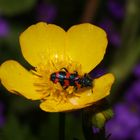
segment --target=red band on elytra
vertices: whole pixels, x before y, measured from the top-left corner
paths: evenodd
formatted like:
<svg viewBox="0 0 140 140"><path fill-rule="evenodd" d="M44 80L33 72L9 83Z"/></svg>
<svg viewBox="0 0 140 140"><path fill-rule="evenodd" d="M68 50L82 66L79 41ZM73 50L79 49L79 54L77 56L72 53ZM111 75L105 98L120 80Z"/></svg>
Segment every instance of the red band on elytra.
<svg viewBox="0 0 140 140"><path fill-rule="evenodd" d="M69 80L64 80L64 86L69 86Z"/></svg>

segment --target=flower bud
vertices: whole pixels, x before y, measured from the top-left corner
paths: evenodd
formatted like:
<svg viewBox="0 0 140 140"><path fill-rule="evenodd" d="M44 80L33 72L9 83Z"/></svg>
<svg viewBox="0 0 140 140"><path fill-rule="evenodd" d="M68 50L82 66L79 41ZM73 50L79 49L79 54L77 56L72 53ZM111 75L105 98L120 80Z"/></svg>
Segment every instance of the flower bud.
<svg viewBox="0 0 140 140"><path fill-rule="evenodd" d="M108 109L106 110L101 111L103 112L98 112L93 115L92 118L92 123L95 127L100 128L102 128L104 126L105 122L111 118L112 118L113 114L113 113L112 109Z"/></svg>

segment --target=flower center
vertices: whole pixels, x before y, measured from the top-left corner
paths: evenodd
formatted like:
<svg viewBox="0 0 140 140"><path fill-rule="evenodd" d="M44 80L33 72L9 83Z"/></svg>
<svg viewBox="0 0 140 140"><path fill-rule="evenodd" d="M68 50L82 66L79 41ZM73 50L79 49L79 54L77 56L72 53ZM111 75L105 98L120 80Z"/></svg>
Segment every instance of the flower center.
<svg viewBox="0 0 140 140"><path fill-rule="evenodd" d="M52 59L47 63L40 63L35 69L35 71L31 71L35 74L34 86L35 85L37 91L42 93L43 95L43 99L47 100L51 99L58 101L58 102L63 101L68 101L68 98L70 98L78 95L77 94L73 92L75 92L74 86L69 86L68 84L67 88L64 88L65 85L61 84L65 81L60 82L56 82L54 81L59 79L64 80L58 77L58 79L54 75L54 80L51 78L52 74L60 73L60 71L64 71L65 74L66 70L69 74L72 73L76 73L79 75L83 75L81 69L81 65L69 59L65 60ZM79 94L78 94L79 97L81 95Z"/></svg>

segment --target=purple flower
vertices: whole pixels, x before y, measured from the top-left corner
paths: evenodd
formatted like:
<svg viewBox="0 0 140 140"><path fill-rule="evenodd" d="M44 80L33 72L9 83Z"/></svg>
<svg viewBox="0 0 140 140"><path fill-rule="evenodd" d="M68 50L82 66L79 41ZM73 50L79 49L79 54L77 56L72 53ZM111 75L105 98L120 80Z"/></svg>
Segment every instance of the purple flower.
<svg viewBox="0 0 140 140"><path fill-rule="evenodd" d="M110 140L127 140L127 139L132 137L132 133L140 126L140 116L138 116L136 111L131 108L131 104L129 107L129 105L125 103L121 103L116 105L114 111L115 113L114 118L109 121L106 125L106 129L108 134L111 134Z"/></svg>
<svg viewBox="0 0 140 140"><path fill-rule="evenodd" d="M116 115L116 119L120 122L121 122L122 126L124 123L125 127L126 127L130 129L135 128L139 126L140 126L140 120L139 116L138 116L136 111L134 110L133 110L132 106L125 103L122 103L118 104L115 108Z"/></svg>
<svg viewBox="0 0 140 140"><path fill-rule="evenodd" d="M127 129L124 125L120 125L122 124L118 121L114 119L110 120L106 125L106 131L107 135L111 134L111 137L110 135L109 140L126 140L128 138L129 132L130 132L128 128Z"/></svg>
<svg viewBox="0 0 140 140"><path fill-rule="evenodd" d="M8 22L5 22L7 21L1 18L0 19L0 37L6 37L9 33L9 27Z"/></svg>
<svg viewBox="0 0 140 140"><path fill-rule="evenodd" d="M123 3L118 1L119 0L109 0L108 4L107 2L108 9L111 14L118 19L122 19L124 17L125 9L124 4Z"/></svg>
<svg viewBox="0 0 140 140"><path fill-rule="evenodd" d="M39 4L37 8L37 12L36 10L37 14L37 20L40 21L44 21L49 23L53 22L57 14L57 10L55 6L50 4L48 4L44 2L43 4L43 2Z"/></svg>
<svg viewBox="0 0 140 140"><path fill-rule="evenodd" d="M140 127L136 130L135 131L133 135L133 140L140 140Z"/></svg>

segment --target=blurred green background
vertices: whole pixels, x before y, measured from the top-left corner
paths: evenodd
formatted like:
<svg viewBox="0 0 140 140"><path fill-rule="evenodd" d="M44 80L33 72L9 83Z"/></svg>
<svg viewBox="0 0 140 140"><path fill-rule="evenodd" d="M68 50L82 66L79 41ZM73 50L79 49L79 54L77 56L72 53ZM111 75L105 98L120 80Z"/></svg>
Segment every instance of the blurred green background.
<svg viewBox="0 0 140 140"><path fill-rule="evenodd" d="M134 93L130 88L134 82L138 81L138 87L140 87L140 15L140 0L66 0L0 0L0 64L6 60L11 59L17 60L19 62L28 69L31 67L24 59L21 53L19 43L19 36L27 27L40 21L56 24L60 26L66 30L73 25L86 22L89 22L105 29L108 35L109 42L107 52L104 59L99 66L89 73L94 77L99 76L106 72L111 72L115 74L116 80L108 100L111 106L113 107L117 106L120 102L124 104L128 92ZM5 88L1 84L0 91L0 140L40 140L44 139L49 140L58 140L59 132L59 113L51 113L43 112L39 107L37 101L31 101L19 96L16 96L8 93ZM82 130L81 117L81 111L77 111L66 114L66 121L65 140L85 140ZM110 137L110 139L115 140L136 139L136 131L140 132L140 125L135 128L135 132L131 138L128 134L124 136L124 132L121 136L119 132L123 130L120 122L119 131L112 131L107 128L107 129L112 135L119 136L117 139ZM135 100L129 108L131 113L133 113L140 118L140 110L138 107L137 111L131 111L131 107L136 103ZM138 89L136 98L140 100L140 90ZM112 121L114 128L119 124L114 121ZM120 117L124 112L119 112ZM136 105L140 107L140 103ZM128 132L132 132L130 129ZM137 135L138 140L140 139Z"/></svg>

